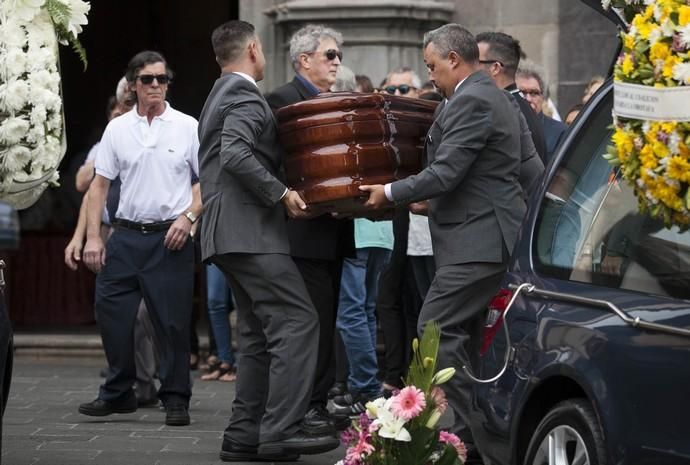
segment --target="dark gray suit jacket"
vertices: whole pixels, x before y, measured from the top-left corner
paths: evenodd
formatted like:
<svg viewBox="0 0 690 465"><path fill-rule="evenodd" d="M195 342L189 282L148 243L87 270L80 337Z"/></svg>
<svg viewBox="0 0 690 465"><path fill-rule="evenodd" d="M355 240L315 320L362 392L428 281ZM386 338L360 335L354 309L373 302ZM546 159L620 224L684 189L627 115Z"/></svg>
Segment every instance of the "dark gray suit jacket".
<svg viewBox="0 0 690 465"><path fill-rule="evenodd" d="M216 254L235 253L289 253L286 226L286 215L280 200L286 188L282 180L282 150L278 142L276 123L272 112L256 85L236 74L228 73L221 76L215 83L206 101L199 120L199 137L200 141L199 158L201 191L204 210L201 232L201 253L204 260Z"/></svg>
<svg viewBox="0 0 690 465"><path fill-rule="evenodd" d="M475 262L501 263L504 259L504 245L510 253L516 242L519 227L526 209L518 179L521 159L520 124L518 114L509 95L496 87L491 78L481 71L468 76L435 119L429 132L426 145L427 167L418 174L393 183L390 190L396 202L408 203L430 198L429 220L435 259L438 266Z"/></svg>

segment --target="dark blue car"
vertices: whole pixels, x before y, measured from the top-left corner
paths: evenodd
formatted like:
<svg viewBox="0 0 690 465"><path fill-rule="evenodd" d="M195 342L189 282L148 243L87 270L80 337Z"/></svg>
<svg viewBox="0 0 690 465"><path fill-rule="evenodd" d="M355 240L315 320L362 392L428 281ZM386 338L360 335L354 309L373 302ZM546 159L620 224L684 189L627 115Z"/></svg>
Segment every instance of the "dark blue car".
<svg viewBox="0 0 690 465"><path fill-rule="evenodd" d="M472 407L476 422L475 440L486 464L517 465L663 465L690 463L690 233L664 227L660 222L639 213L633 190L603 157L611 137L613 86L609 80L595 95L574 124L549 168L541 191L533 200L511 265L499 292L490 304L481 364L476 376L486 382L476 382Z"/></svg>

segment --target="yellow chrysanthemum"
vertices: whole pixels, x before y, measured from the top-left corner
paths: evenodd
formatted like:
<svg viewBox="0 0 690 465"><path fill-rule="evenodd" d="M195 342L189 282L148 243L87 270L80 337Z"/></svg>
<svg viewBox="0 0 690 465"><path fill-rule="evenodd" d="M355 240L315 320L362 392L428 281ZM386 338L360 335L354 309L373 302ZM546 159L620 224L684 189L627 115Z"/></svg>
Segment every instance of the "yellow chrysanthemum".
<svg viewBox="0 0 690 465"><path fill-rule="evenodd" d="M646 14L644 15L637 15L633 20L632 24L636 29L638 33L643 39L648 40L652 30L656 28L656 26L648 21L649 19ZM650 11L651 11L653 15L653 7Z"/></svg>
<svg viewBox="0 0 690 465"><path fill-rule="evenodd" d="M631 51L634 49L635 43L635 37L631 34L624 34L623 37L623 43L626 50Z"/></svg>
<svg viewBox="0 0 690 465"><path fill-rule="evenodd" d="M666 171L667 175L671 178L683 182L690 182L690 164L687 159L680 156L671 157L667 166Z"/></svg>
<svg viewBox="0 0 690 465"><path fill-rule="evenodd" d="M639 159L642 167L647 169L654 170L658 165L658 160L655 155L651 145L647 144L640 150Z"/></svg>
<svg viewBox="0 0 690 465"><path fill-rule="evenodd" d="M682 62L681 58L676 55L670 55L665 59L662 73L663 77L668 78L673 78L673 69L675 65Z"/></svg>
<svg viewBox="0 0 690 465"><path fill-rule="evenodd" d="M689 24L690 24L690 6L685 5L683 5L678 8L678 22L679 26L685 26Z"/></svg>
<svg viewBox="0 0 690 465"><path fill-rule="evenodd" d="M623 61L621 68L622 71L625 76L630 76L634 68L634 64L633 62L632 55L627 53Z"/></svg>
<svg viewBox="0 0 690 465"><path fill-rule="evenodd" d="M654 62L657 60L661 60L665 61L669 57L671 50L669 46L665 43L661 41L656 41L651 47L649 57L650 61Z"/></svg>

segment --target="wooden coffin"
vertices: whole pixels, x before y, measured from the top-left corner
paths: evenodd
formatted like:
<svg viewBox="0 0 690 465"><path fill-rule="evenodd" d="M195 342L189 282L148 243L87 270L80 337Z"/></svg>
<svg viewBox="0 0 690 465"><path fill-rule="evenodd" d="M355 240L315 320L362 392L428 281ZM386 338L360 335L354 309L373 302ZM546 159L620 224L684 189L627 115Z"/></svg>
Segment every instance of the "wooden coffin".
<svg viewBox="0 0 690 465"><path fill-rule="evenodd" d="M280 137L285 151L285 167L288 185L300 193L309 206L325 211L351 214L355 216L369 216L361 203L368 196L357 189L360 184L383 184L407 177L421 171L424 141L432 121L437 102L382 94L344 93L326 93L312 99L284 107L277 112Z"/></svg>

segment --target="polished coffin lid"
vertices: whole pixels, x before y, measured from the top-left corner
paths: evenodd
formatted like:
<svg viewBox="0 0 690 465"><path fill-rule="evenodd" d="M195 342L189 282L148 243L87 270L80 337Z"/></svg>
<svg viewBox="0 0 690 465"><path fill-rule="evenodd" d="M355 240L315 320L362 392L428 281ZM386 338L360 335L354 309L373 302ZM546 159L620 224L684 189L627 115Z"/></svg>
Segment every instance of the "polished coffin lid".
<svg viewBox="0 0 690 465"><path fill-rule="evenodd" d="M284 162L288 185L299 192L310 206L326 211L352 214L356 216L371 216L361 204L366 197L357 187L363 184L383 184L407 177L421 171L425 137L433 121L433 114L438 102L383 94L347 93L327 93L311 99L281 108L277 112L280 138L286 154Z"/></svg>

